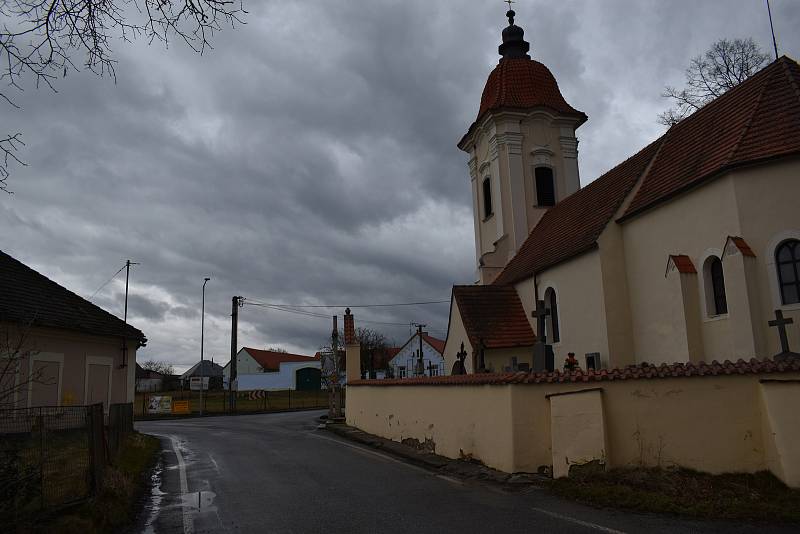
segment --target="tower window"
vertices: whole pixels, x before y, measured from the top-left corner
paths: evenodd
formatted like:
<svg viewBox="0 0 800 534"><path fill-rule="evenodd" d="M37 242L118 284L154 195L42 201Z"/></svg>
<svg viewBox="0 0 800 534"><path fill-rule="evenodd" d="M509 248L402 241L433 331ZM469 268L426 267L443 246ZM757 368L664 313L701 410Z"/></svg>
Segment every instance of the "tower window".
<svg viewBox="0 0 800 534"><path fill-rule="evenodd" d="M484 178L482 186L483 190L483 197L484 215L484 219L489 217L493 214L492 203L491 186L490 177Z"/></svg>
<svg viewBox="0 0 800 534"><path fill-rule="evenodd" d="M555 206L555 190L553 174L553 170L548 167L537 167L535 170L536 196L538 206Z"/></svg>
<svg viewBox="0 0 800 534"><path fill-rule="evenodd" d="M795 239L791 239L780 244L776 250L775 257L782 304L786 305L791 304L800 303L800 240Z"/></svg>

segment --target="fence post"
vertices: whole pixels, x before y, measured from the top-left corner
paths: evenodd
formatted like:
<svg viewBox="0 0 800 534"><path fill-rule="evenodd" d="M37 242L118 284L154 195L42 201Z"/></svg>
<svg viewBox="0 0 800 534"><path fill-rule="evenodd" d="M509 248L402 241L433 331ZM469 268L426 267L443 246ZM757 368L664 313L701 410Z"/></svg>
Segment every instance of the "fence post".
<svg viewBox="0 0 800 534"><path fill-rule="evenodd" d="M106 453L103 422L103 406L101 402L87 407L90 438L90 454L92 481L92 490L94 494L98 493L102 486L102 482L106 463Z"/></svg>

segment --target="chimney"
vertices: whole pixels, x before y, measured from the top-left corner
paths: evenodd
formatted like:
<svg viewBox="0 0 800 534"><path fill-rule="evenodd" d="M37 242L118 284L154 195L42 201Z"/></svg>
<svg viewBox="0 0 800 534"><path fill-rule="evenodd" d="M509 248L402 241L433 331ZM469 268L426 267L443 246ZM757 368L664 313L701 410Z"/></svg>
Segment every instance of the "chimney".
<svg viewBox="0 0 800 534"><path fill-rule="evenodd" d="M351 313L351 311L348 307L345 311L344 320L344 339L345 345L351 345L356 342L355 337L354 317Z"/></svg>

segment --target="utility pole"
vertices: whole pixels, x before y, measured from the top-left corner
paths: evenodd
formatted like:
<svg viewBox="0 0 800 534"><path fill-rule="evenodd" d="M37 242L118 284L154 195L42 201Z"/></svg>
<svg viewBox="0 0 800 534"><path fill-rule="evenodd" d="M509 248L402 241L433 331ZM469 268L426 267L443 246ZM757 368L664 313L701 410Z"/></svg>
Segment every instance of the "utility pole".
<svg viewBox="0 0 800 534"><path fill-rule="evenodd" d="M124 305L124 321L127 325L128 292L129 288L129 281L130 269L131 265L138 265L138 263L132 262L128 259L125 266L126 268L125 298ZM122 356L122 363L121 368L127 367L127 340L123 339Z"/></svg>
<svg viewBox="0 0 800 534"><path fill-rule="evenodd" d="M236 394L233 389L233 383L237 376L237 362L236 357L238 351L237 346L238 310L244 297L238 296L234 296L232 299L232 311L231 356L229 376L229 404L231 412L235 411L236 398Z"/></svg>
<svg viewBox="0 0 800 534"><path fill-rule="evenodd" d="M203 400L204 396L203 391L205 374L204 371L204 299L205 287L210 278L205 276L202 288L201 321L201 349L200 368L201 374L200 397L200 415L203 416Z"/></svg>
<svg viewBox="0 0 800 534"><path fill-rule="evenodd" d="M338 346L338 329L337 316L333 314L332 319L333 327L331 337L331 341L332 359L330 363L331 367L330 376L328 381L329 393L329 412L328 416L331 421L341 415L339 408L339 383L338 385L339 375Z"/></svg>
<svg viewBox="0 0 800 534"><path fill-rule="evenodd" d="M778 52L775 35L774 29L769 0L766 0L767 7L768 9L768 13L773 42L775 57L776 61L778 58Z"/></svg>
<svg viewBox="0 0 800 534"><path fill-rule="evenodd" d="M419 355L417 364L416 375L424 376L425 372L424 363L422 338L423 332L423 327L428 326L425 324L416 324L418 330L419 344Z"/></svg>

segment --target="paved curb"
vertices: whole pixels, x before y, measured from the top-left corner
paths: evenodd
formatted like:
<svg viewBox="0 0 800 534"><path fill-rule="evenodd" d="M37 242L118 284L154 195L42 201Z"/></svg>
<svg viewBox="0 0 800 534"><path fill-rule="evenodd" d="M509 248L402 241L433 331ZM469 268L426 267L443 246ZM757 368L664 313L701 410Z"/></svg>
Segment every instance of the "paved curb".
<svg viewBox="0 0 800 534"><path fill-rule="evenodd" d="M452 459L429 452L419 450L410 446L364 432L356 428L340 423L330 423L325 425L325 429L344 438L381 450L427 469L469 480L477 480L499 484L516 486L523 485L541 485L547 478L542 476L524 473L514 474L505 473L488 467L478 462Z"/></svg>

